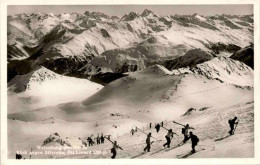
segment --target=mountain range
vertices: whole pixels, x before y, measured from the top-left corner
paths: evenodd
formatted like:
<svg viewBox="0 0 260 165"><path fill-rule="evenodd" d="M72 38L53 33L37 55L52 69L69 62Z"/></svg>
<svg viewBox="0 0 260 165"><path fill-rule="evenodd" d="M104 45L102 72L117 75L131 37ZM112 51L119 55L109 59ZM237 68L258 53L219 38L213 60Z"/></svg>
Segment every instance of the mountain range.
<svg viewBox="0 0 260 165"><path fill-rule="evenodd" d="M90 79L104 85L120 77L123 77L125 73L144 69L154 64L162 64L170 60L175 60L193 49L199 49L211 54L229 56L242 48L246 47L253 43L253 15L236 16L228 15L202 16L197 14L191 15L178 15L160 16L147 9L140 14L133 12L127 13L123 17L111 16L98 12L89 12L87 11L83 14L74 13L68 14L45 14L37 13L8 16L8 81L17 75L28 73L38 66L43 66L59 74Z"/></svg>

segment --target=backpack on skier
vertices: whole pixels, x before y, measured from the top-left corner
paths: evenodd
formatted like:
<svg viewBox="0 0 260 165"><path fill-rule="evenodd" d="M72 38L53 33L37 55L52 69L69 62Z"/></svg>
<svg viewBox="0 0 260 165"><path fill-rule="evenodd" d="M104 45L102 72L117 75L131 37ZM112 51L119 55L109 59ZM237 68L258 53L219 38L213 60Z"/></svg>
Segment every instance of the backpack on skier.
<svg viewBox="0 0 260 165"><path fill-rule="evenodd" d="M185 128L182 128L182 129L181 133L184 134L185 134Z"/></svg>
<svg viewBox="0 0 260 165"><path fill-rule="evenodd" d="M116 151L116 149L115 148L111 148L111 153L117 152Z"/></svg>
<svg viewBox="0 0 260 165"><path fill-rule="evenodd" d="M196 144L198 144L199 140L199 138L195 135L194 134L194 139Z"/></svg>
<svg viewBox="0 0 260 165"><path fill-rule="evenodd" d="M232 123L232 119L229 119L228 122L230 126Z"/></svg>

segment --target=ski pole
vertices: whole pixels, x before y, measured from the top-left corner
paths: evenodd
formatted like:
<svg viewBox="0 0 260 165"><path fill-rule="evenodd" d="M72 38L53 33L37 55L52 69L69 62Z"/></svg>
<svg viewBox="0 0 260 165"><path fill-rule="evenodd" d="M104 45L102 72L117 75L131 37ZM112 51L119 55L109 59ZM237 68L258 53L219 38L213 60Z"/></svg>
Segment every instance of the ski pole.
<svg viewBox="0 0 260 165"><path fill-rule="evenodd" d="M233 133L234 133L237 127L239 120L239 118L237 122L237 123L233 131Z"/></svg>

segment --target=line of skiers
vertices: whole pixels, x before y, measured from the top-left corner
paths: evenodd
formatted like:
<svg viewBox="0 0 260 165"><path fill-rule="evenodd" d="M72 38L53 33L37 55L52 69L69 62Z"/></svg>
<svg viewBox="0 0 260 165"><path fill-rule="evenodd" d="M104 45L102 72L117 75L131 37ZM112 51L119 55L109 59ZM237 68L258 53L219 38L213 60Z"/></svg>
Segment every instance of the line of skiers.
<svg viewBox="0 0 260 165"><path fill-rule="evenodd" d="M93 146L95 144L94 140L96 140L96 143L97 145L102 144L105 142L105 137L102 133L100 137L98 133L98 135L96 138L95 137L93 141L92 136L94 135L89 136L86 140L88 141L88 145L91 146ZM110 135L106 135L108 136L109 139L110 137Z"/></svg>
<svg viewBox="0 0 260 165"><path fill-rule="evenodd" d="M196 152L195 148L199 141L199 139L193 132L189 132L189 130L195 130L194 128L189 126L189 124L184 125L173 121L173 123L180 125L183 127L181 131L181 132L184 136L184 137L183 141L177 146L180 146L184 144L190 139L192 144L191 147L192 148L191 152L194 153ZM110 138L111 135L105 135L105 137L102 133L100 137L99 138L99 133L98 135L95 139L97 143L97 145L102 144L105 142L105 138L113 144L113 146L111 149L112 156L110 157L113 159L115 159L117 154L117 149L119 149L123 150L117 143L117 141L111 141ZM168 129L163 126L163 122L162 121L160 126L160 124L155 124L155 128L158 134L160 127L161 127L168 130L168 131L165 137L166 139L166 143L162 145L164 147L168 146L166 147L170 148L170 145L174 134L178 135L171 129ZM147 134L141 130L137 127L135 127L135 129L132 128L131 132L133 136L135 131L136 133L138 128L141 132L142 132L147 135L146 140L146 147L144 148L144 152L150 152L151 146L151 144L155 141L151 141L152 134L151 133L151 132ZM234 119L229 119L228 124L229 122L230 130L228 133L231 135L233 135L238 124L239 120L237 117L232 118ZM87 140L89 144L89 146L93 146L94 142L95 143L92 139L93 134L91 136L87 138ZM16 154L16 159L22 159L22 155L18 154ZM152 127L152 123L150 123L150 128ZM154 139L158 140L155 138L154 138Z"/></svg>
<svg viewBox="0 0 260 165"><path fill-rule="evenodd" d="M194 153L196 152L195 148L197 145L199 141L199 138L191 131L189 133L189 130L196 130L194 128L189 126L189 124L184 125L173 121L173 123L177 124L182 126L181 132L184 136L183 141L177 146L180 146L184 144L189 140L191 140L191 148L192 148L191 152ZM174 134L178 135L171 129L166 129L168 128L163 127L163 121L160 126L160 124L155 124L155 128L158 134L160 127L161 127L168 130L168 131L165 137L166 139L166 143L162 145L164 146L162 147L166 147L170 148L170 145ZM151 141L152 135L151 131L147 134L144 131L143 133L147 135L147 136L146 139L146 145L144 149L144 152L150 152L151 146L151 144L155 141ZM228 121L230 128L229 134L232 135L233 135L237 125L238 125L238 121L239 121L237 117L233 117L235 118ZM110 158L114 159L115 158L117 153L116 151L119 147L122 151L123 150L117 143L115 140L114 142L110 141L113 143L113 148L111 149L111 153L113 153L112 157ZM149 124L150 130L152 127L152 123ZM137 132L137 128L136 126L136 130ZM132 128L131 133L133 130ZM142 131L140 129L141 133Z"/></svg>

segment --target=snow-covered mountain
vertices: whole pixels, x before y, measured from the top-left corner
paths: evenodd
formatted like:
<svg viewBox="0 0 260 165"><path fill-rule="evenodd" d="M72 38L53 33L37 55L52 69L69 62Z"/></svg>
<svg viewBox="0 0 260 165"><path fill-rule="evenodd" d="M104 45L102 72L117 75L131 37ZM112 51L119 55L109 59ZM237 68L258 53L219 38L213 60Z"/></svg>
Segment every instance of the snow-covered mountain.
<svg viewBox="0 0 260 165"><path fill-rule="evenodd" d="M208 52L206 52L200 49L194 49L190 50L184 55L180 57L175 58L175 59L165 61L163 65L168 69L171 70L180 68L185 67L194 67L196 65L204 62L213 59L214 55Z"/></svg>
<svg viewBox="0 0 260 165"><path fill-rule="evenodd" d="M151 11L146 9L140 14L133 12L126 14L121 18L111 16L98 12L89 12L87 11L83 14L74 13L68 14L58 14L60 15L35 13L31 14L19 14L12 16L8 16L8 58L9 62L16 60L31 60L31 65L42 65L51 70L61 74L65 74L82 77L86 77L101 73L121 73L144 69L152 64L182 56L192 49L199 49L216 54L223 53L229 56L236 51L253 41L253 15L239 16L220 15L212 16L202 16L197 14L181 16L180 15L160 16Z"/></svg>
<svg viewBox="0 0 260 165"><path fill-rule="evenodd" d="M44 67L39 67L27 74L22 75L18 75L9 82L8 83L8 87L9 99L11 102L14 101L21 103L21 105L17 104L10 103L9 112L18 111L22 111L23 108L17 109L15 107L27 104L28 108L24 110L34 109L42 107L57 105L57 104L74 101L82 100L100 90L104 86L89 81L89 80L70 77L60 75L53 72L49 70Z"/></svg>

